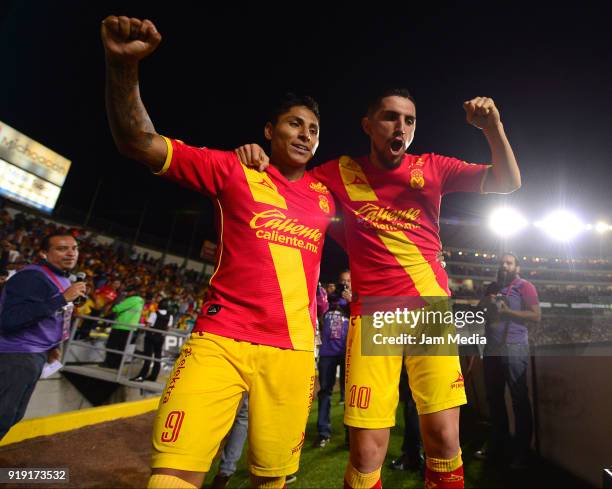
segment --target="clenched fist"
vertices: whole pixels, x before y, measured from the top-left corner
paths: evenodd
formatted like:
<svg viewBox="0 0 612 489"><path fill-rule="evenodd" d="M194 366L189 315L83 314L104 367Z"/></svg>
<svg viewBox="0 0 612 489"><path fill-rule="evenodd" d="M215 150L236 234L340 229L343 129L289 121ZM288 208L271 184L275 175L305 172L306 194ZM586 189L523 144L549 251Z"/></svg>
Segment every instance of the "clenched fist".
<svg viewBox="0 0 612 489"><path fill-rule="evenodd" d="M149 55L156 49L161 40L161 36L151 21L125 17L126 16L109 16L103 20L101 30L101 35L107 58L111 60L125 62L137 62Z"/></svg>
<svg viewBox="0 0 612 489"><path fill-rule="evenodd" d="M500 123L500 116L499 112L491 98L483 97L477 97L463 103L463 107L466 113L466 119L468 123L480 129L486 129L495 127L496 125Z"/></svg>

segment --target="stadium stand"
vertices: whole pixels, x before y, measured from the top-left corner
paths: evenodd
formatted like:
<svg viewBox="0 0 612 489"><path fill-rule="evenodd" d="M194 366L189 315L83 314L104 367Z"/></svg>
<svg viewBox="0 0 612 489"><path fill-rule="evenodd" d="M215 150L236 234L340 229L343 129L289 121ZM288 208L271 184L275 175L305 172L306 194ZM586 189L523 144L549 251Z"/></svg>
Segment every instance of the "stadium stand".
<svg viewBox="0 0 612 489"><path fill-rule="evenodd" d="M530 383L537 423L534 447L540 456L537 467L541 473L534 484L544 487L553 480L556 487L573 487L599 484L612 447L608 438L612 394L607 377L612 356L611 316L612 288L612 261L599 257L566 258L535 254L522 256L522 273L538 287L543 315L542 323L531 337L534 355L530 369ZM140 487L147 475L150 423L159 388L130 385L128 372L120 376L115 373L114 384L120 383L130 394L107 396L101 399L58 406L46 390L39 393L39 402L0 444L0 465L34 466L43 462L56 464L60 460L78 460L78 454L93 450L94 457L71 465L71 487L99 487L101 483L121 487ZM42 236L60 228L74 234L80 242L79 271L85 272L92 290L108 294L104 310L122 297L122 290L131 285L142 287L147 300L141 323L163 297L172 301L180 332L187 335L206 295L207 264L189 269L177 256L170 264L162 252L142 246L126 247L121 242L92 230L73 226L29 213L20 208L0 208L1 276L5 277L36 259L35 252ZM446 248L444 257L455 301L468 306L477 303L486 285L495 279L499 255L489 250L464 248ZM481 444L483 436L480 421L488 416L477 363L472 376L467 382L469 408L462 416L467 420L465 442L466 482L473 487L507 487L509 482L520 484L521 479L514 474L491 472L467 454ZM324 474L324 469L343 464L346 454L338 444L333 456L305 449L301 474L295 487L321 487L341 484L341 475ZM105 448L113 452L124 446L117 433L126 433L146 440L126 452L126 463L114 474L101 479L95 463ZM112 319L94 319L94 324L81 339L74 340L73 351L81 343L104 342ZM420 487L422 483L417 476L389 472L385 468L388 487ZM132 373L140 367L138 344L126 363ZM52 446L74 447L59 458L32 453L51 453ZM91 374L93 389L104 390L109 381ZM246 483L246 472L243 460L235 479L236 484ZM80 313L86 314L96 309L96 292ZM402 431L399 425L394 431L391 444L398 450ZM74 375L73 367L80 362L69 362L64 376ZM311 416L308 437L317 436ZM75 327L91 318L82 315L75 322ZM164 359L168 368L172 361L171 355ZM76 443L80 439L87 440L86 447ZM41 390L51 383L38 382ZM334 423L340 425L340 416L335 416ZM81 409L101 404L106 406ZM159 382L164 382L163 370Z"/></svg>

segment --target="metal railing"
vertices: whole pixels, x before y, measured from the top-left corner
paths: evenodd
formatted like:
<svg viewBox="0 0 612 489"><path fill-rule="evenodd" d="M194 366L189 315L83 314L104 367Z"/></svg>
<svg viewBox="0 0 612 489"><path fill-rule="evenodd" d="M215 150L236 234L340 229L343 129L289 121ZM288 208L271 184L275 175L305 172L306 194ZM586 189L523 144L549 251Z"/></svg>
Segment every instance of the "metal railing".
<svg viewBox="0 0 612 489"><path fill-rule="evenodd" d="M164 384L156 381L147 381L139 382L130 380L130 367L134 364L134 360L140 359L151 362L160 363L160 373L164 363L173 363L178 355L182 344L189 335L189 331L172 328L164 331L140 325L132 325L103 318L85 315L74 315L69 339L65 342L62 355L63 370L87 376L117 383L150 391L162 392ZM94 339L77 339L77 334L80 330L85 320L93 321L98 325L102 324L105 328L116 326L121 326L129 331L123 350L106 347L106 341L102 344ZM168 338L176 338L176 351L166 348L165 355L163 348L161 358L136 353L134 344L135 336L141 331L151 334L158 334ZM108 353L120 355L121 359L117 369L109 368L102 365L104 359ZM84 352L88 351L92 354L88 355ZM165 339L164 344L169 342Z"/></svg>

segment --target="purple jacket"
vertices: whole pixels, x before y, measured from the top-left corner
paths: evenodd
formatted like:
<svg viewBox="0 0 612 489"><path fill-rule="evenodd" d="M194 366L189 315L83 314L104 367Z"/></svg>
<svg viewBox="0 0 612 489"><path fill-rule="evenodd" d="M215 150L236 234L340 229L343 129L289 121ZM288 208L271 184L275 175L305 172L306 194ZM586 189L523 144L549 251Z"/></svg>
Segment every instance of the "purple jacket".
<svg viewBox="0 0 612 489"><path fill-rule="evenodd" d="M510 319L506 320L502 320L492 325L487 325L486 332L488 342L494 345L513 344L528 344L528 328L524 321L517 319ZM500 293L505 299L510 309L516 311L526 310L539 303L537 292L533 284L530 282L517 276L509 285L501 289Z"/></svg>
<svg viewBox="0 0 612 489"><path fill-rule="evenodd" d="M320 331L321 343L319 351L319 356L341 356L345 355L346 343L349 321L349 304L345 299L336 294L329 297L329 308L323 317L323 323L320 327Z"/></svg>
<svg viewBox="0 0 612 489"><path fill-rule="evenodd" d="M66 310L68 306L62 294L64 290L70 286L70 280L62 274L60 270L48 264L26 266L7 281L0 297L0 353L43 353L58 346L65 337L64 322L64 315L70 316L71 311Z"/></svg>

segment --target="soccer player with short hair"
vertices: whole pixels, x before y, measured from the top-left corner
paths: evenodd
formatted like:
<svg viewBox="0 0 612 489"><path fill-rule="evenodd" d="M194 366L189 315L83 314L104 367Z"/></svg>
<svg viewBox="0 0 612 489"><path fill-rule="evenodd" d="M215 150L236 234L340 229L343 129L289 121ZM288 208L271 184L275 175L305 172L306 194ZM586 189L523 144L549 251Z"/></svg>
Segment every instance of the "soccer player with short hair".
<svg viewBox="0 0 612 489"><path fill-rule="evenodd" d="M199 488L224 437L229 430L244 392L249 392L249 461L253 487L282 488L286 475L296 473L314 388L314 333L316 317L316 290L325 232L336 209L327 189L303 170L317 149L319 137L319 115L317 103L309 97L287 96L276 108L265 127L265 136L271 143L272 164L264 174L244 166L235 153L194 147L157 134L139 96L138 61L153 52L162 38L149 20L110 16L103 21L102 34L107 66L106 100L108 116L114 140L121 153L148 166L153 172L210 197L215 203L219 240L217 266L210 283L209 295L189 341L184 345L161 398L154 428L151 488Z"/></svg>
<svg viewBox="0 0 612 489"><path fill-rule="evenodd" d="M520 172L493 100L485 97L477 97L464 103L468 123L483 131L492 153L492 165L469 164L462 160L433 154L411 155L406 152L413 139L417 121L415 101L406 89L389 89L381 92L372 99L362 120L362 128L371 140L370 154L354 159L346 155L314 168L313 175L330 189L342 211L345 243L352 275L353 295L347 350L345 424L350 426L350 459L345 475L345 487L356 489L381 488L380 471L387 450L390 427L395 426L395 412L398 401L398 386L402 362L402 356L366 356L361 353L361 306L364 298L420 296L432 298L450 296L447 276L437 257L441 250L439 231L440 202L443 195L453 192L509 193L520 187ZM450 488L463 487L463 471L459 442L459 406L467 401L458 356L423 356L411 355L405 361L412 391L420 417L421 428L427 459L425 487ZM242 161L262 169L266 166L267 157L258 145L247 145L237 149Z"/></svg>

